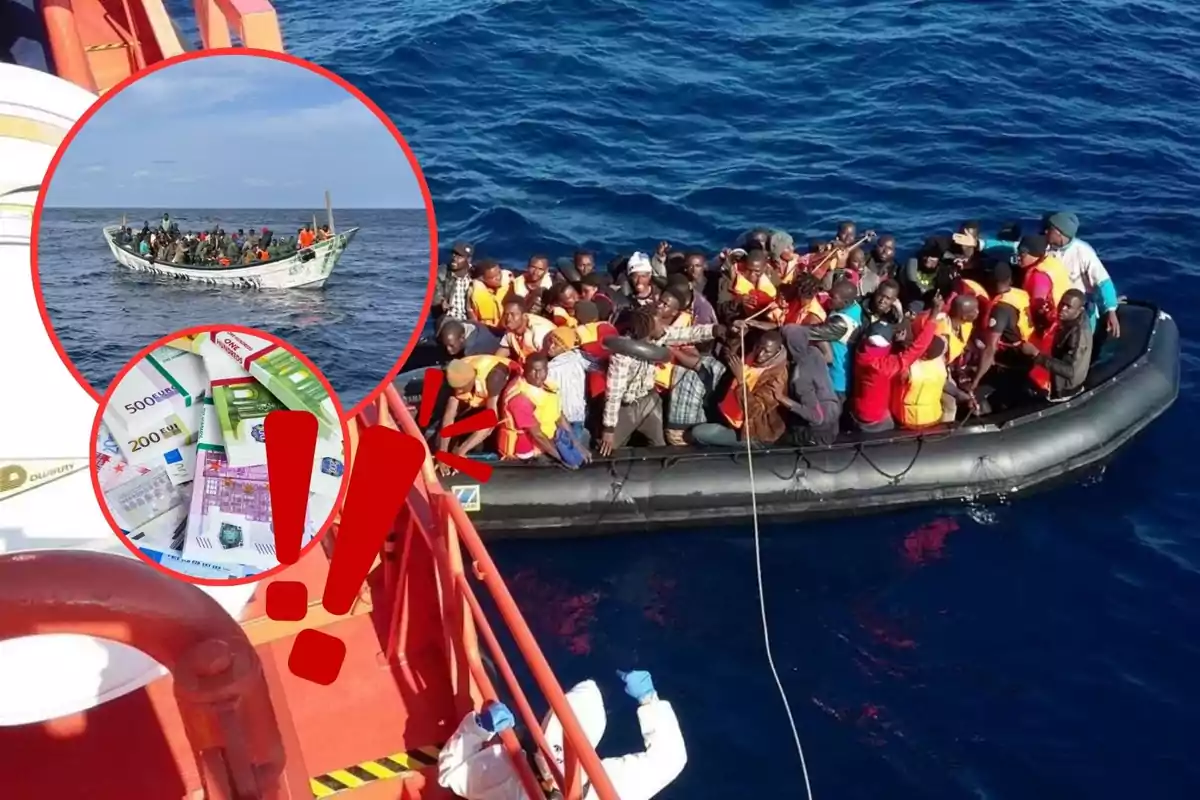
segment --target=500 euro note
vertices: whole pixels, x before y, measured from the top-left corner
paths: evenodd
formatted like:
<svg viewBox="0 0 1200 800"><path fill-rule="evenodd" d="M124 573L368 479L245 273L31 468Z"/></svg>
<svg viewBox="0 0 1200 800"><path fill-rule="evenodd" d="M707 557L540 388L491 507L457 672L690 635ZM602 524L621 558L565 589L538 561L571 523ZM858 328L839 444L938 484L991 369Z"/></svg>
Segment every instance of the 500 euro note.
<svg viewBox="0 0 1200 800"><path fill-rule="evenodd" d="M133 367L116 386L105 409L107 423L119 442L124 434L137 435L152 429L173 415L181 415L198 402L207 387L208 381L203 362L198 356L173 348L164 346L157 348Z"/></svg>

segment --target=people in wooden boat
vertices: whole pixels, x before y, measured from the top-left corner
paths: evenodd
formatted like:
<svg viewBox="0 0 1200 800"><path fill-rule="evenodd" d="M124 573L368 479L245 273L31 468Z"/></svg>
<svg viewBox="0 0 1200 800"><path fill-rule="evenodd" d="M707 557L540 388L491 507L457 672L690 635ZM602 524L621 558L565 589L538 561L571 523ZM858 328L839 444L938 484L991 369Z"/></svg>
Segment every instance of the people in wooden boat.
<svg viewBox="0 0 1200 800"><path fill-rule="evenodd" d="M501 702L493 702L478 712L467 713L438 755L437 784L466 800L543 800L528 797L499 734L515 729L516 721L512 712ZM635 700L644 749L634 753L601 759L601 764L619 798L649 800L669 786L687 766L686 747L676 714L669 701L660 698L647 671L617 671L626 694ZM594 680L587 680L573 686L564 696L591 747L599 747L607 727L607 714L601 689ZM529 734L518 737L546 798L561 797L556 788L553 771ZM542 721L542 733L560 775L565 773L567 743L561 723L551 710ZM583 773L580 797L593 800L598 796Z"/></svg>
<svg viewBox="0 0 1200 800"><path fill-rule="evenodd" d="M524 300L520 297L511 295L502 303L502 315L501 322L504 333L497 354L523 363L532 355L543 350L546 336L556 328L555 324L546 318L526 311Z"/></svg>
<svg viewBox="0 0 1200 800"><path fill-rule="evenodd" d="M468 320L472 286L472 258L476 249L471 243L463 241L455 241L452 245L448 262L439 268L438 279L432 303L432 310L436 319L445 318L460 320Z"/></svg>
<svg viewBox="0 0 1200 800"><path fill-rule="evenodd" d="M1060 300L1054 324L1044 332L1036 333L1020 345L1023 352L1034 360L1029 376L1035 393L1039 396L1058 401L1070 398L1082 390L1090 367L1093 345L1093 339L1086 316L1087 296L1079 289L1067 289Z"/></svg>
<svg viewBox="0 0 1200 800"><path fill-rule="evenodd" d="M795 403L788 395L788 360L782 337L776 329L761 333L752 352L746 358L732 348L725 350L725 363L733 378L718 404L724 423L703 423L691 429L692 440L700 446L734 446L747 439L754 445L773 444L781 439L787 431L787 415L789 406Z"/></svg>
<svg viewBox="0 0 1200 800"><path fill-rule="evenodd" d="M586 446L591 438L586 428L587 408L587 374L589 363L580 350L580 338L575 327L558 327L545 338L545 352L549 359L547 380L557 388L562 413L568 424L575 440Z"/></svg>
<svg viewBox="0 0 1200 800"><path fill-rule="evenodd" d="M445 317L437 330L436 338L442 349L444 358L448 360L465 356L495 354L500 345L500 338L484 326Z"/></svg>
<svg viewBox="0 0 1200 800"><path fill-rule="evenodd" d="M574 435L570 425L563 412L557 386L547 382L549 359L545 353L539 352L528 356L520 373L512 377L502 396L500 424L497 433L497 446L501 458L525 460L541 456L548 457L571 469L576 469L591 460L591 453Z"/></svg>
<svg viewBox="0 0 1200 800"><path fill-rule="evenodd" d="M501 267L499 263L491 259L484 259L476 264L474 269L476 278L472 281L467 310L468 318L490 328L499 333L503 333L502 318L502 305L512 280L511 273Z"/></svg>
<svg viewBox="0 0 1200 800"><path fill-rule="evenodd" d="M516 363L494 355L474 355L451 361L445 369L446 381L450 391L442 417L441 426L442 431L455 421L459 415L485 408L491 409L499 419L501 398L513 375L517 374L520 369ZM448 451L461 456L467 456L481 446L493 433L495 427L469 433L451 451L449 439L439 433L437 449ZM453 474L453 469L439 462L438 470L444 474Z"/></svg>
<svg viewBox="0 0 1200 800"><path fill-rule="evenodd" d="M300 248L307 248L312 246L316 241L316 234L311 225L308 225L299 230L297 236Z"/></svg>

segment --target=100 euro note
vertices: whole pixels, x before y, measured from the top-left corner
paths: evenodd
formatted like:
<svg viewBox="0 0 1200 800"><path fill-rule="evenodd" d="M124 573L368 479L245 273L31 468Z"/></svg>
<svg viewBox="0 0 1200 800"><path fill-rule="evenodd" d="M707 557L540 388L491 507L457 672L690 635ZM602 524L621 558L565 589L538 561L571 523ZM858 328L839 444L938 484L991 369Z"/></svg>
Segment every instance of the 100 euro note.
<svg viewBox="0 0 1200 800"><path fill-rule="evenodd" d="M283 404L261 384L209 340L197 342L210 378L216 418L226 458L231 466L238 467L266 465L265 418L271 411L284 409Z"/></svg>
<svg viewBox="0 0 1200 800"><path fill-rule="evenodd" d="M224 331L211 333L211 341L263 385L289 409L310 412L317 418L320 435L326 438L340 438L341 426L337 411L325 387L313 371L291 352L266 340L246 334Z"/></svg>

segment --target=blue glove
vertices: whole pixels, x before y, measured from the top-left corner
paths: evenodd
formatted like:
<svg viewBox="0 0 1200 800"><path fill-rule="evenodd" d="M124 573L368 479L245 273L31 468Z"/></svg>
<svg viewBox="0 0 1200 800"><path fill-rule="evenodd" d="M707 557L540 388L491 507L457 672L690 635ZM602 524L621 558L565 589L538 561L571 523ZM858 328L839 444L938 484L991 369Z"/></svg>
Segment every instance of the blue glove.
<svg viewBox="0 0 1200 800"><path fill-rule="evenodd" d="M617 675L625 683L625 690L628 695L640 703L656 692L649 672L642 670L635 670L628 672L618 670Z"/></svg>
<svg viewBox="0 0 1200 800"><path fill-rule="evenodd" d="M514 727L515 721L512 712L501 702L497 701L488 706L485 710L478 715L478 723L480 727L491 734L496 734Z"/></svg>

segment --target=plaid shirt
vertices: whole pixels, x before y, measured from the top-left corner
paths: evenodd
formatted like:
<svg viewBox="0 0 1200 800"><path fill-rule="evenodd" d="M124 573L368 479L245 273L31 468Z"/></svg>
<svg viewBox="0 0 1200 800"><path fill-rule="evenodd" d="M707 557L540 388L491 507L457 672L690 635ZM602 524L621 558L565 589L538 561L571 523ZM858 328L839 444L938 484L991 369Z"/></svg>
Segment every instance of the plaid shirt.
<svg viewBox="0 0 1200 800"><path fill-rule="evenodd" d="M614 352L609 361L606 383L606 395L602 423L605 430L616 428L621 406L633 403L655 391L655 364ZM658 345L679 345L700 343L713 339L713 324L666 329L662 337L651 342Z"/></svg>
<svg viewBox="0 0 1200 800"><path fill-rule="evenodd" d="M468 319L468 301L472 280L469 275L459 277L452 273L448 275L446 285L445 310L446 316L453 319L464 320Z"/></svg>

